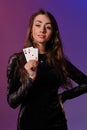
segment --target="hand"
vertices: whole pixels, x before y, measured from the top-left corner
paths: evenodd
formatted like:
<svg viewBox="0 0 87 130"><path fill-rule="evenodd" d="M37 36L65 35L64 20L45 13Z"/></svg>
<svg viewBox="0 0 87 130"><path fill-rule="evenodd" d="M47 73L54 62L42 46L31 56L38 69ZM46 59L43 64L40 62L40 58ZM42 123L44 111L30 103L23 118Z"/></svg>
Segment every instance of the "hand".
<svg viewBox="0 0 87 130"><path fill-rule="evenodd" d="M27 71L29 75L30 78L35 79L36 77L37 69L38 61L34 60L29 60L25 65L24 67Z"/></svg>

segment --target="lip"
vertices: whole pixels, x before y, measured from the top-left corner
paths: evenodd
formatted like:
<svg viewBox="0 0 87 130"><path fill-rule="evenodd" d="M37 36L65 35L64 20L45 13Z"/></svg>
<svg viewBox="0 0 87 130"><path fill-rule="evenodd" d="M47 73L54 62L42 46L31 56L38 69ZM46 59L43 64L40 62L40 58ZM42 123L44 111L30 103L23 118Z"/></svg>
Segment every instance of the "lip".
<svg viewBox="0 0 87 130"><path fill-rule="evenodd" d="M43 39L44 37L45 39L45 35L38 35L38 37Z"/></svg>

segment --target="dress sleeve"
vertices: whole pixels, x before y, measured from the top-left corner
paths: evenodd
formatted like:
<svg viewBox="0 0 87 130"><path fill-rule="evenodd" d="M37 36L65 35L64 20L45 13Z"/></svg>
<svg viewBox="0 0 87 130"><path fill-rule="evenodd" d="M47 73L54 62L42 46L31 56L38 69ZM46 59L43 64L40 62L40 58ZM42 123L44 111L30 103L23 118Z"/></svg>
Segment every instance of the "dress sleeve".
<svg viewBox="0 0 87 130"><path fill-rule="evenodd" d="M61 97L62 104L63 103L67 100L75 98L83 94L87 93L87 84L84 84L80 85L69 90L62 92L64 93L59 94L59 97Z"/></svg>
<svg viewBox="0 0 87 130"><path fill-rule="evenodd" d="M69 74L69 77L74 81L79 84L87 84L87 76L76 67L70 62L67 60L66 61L66 68Z"/></svg>
<svg viewBox="0 0 87 130"><path fill-rule="evenodd" d="M17 67L18 65L17 66L18 62L18 54L14 54L14 55L10 57L8 62L7 69L7 101L9 105L13 108L16 108L17 107L24 102L25 102L25 101L29 94L29 92L33 82L31 78L27 78L24 83L22 83L20 82L20 78L19 67Z"/></svg>
<svg viewBox="0 0 87 130"><path fill-rule="evenodd" d="M67 70L69 74L69 77L74 81L79 84L78 86L71 89L63 92L64 93L59 94L59 97L61 97L61 101L64 102L69 99L72 99L77 97L85 93L87 93L87 76L73 65L72 63L67 60L66 59L66 64Z"/></svg>

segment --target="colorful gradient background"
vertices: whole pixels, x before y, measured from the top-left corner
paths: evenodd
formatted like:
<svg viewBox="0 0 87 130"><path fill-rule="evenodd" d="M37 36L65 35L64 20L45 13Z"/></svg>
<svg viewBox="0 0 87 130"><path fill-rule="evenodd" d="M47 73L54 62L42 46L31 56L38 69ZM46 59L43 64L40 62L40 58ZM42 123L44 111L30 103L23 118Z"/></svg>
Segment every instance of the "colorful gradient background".
<svg viewBox="0 0 87 130"><path fill-rule="evenodd" d="M46 9L52 13L55 17L58 23L64 48L65 53L69 58L73 64L77 66L82 71L87 75L87 0L14 0L0 0L0 130L16 130L17 117L19 109L20 108L14 109L10 108L7 102L6 95L7 84L6 73L6 69L9 56L15 52L17 52L21 50L24 44L29 17L30 17L32 13L36 11L40 8L42 8ZM79 97L68 101L64 104L65 108L66 115L68 123L69 130L87 130L87 94L85 94Z"/></svg>

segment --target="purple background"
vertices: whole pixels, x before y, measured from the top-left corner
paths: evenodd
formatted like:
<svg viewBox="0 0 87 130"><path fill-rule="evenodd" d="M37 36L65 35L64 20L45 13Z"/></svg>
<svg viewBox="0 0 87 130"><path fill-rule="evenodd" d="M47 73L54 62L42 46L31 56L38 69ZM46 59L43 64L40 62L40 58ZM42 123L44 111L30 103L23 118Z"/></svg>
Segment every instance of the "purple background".
<svg viewBox="0 0 87 130"><path fill-rule="evenodd" d="M58 22L60 31L65 53L73 63L75 65L80 69L86 74L87 74L87 1L85 0L71 0L73 1L68 0L64 1L65 0L14 0L16 1L10 0L0 0L0 130L16 130L17 117L19 108L15 109L10 108L8 104L7 105L6 94L7 84L6 73L6 69L9 56L15 52L17 52L21 50L24 44L28 22L29 18L32 13L32 12L36 11L40 8L44 8L51 12L54 15ZM65 107L66 116L67 116L69 130L87 130L87 95L85 94L81 96L72 100L67 101L64 105Z"/></svg>

